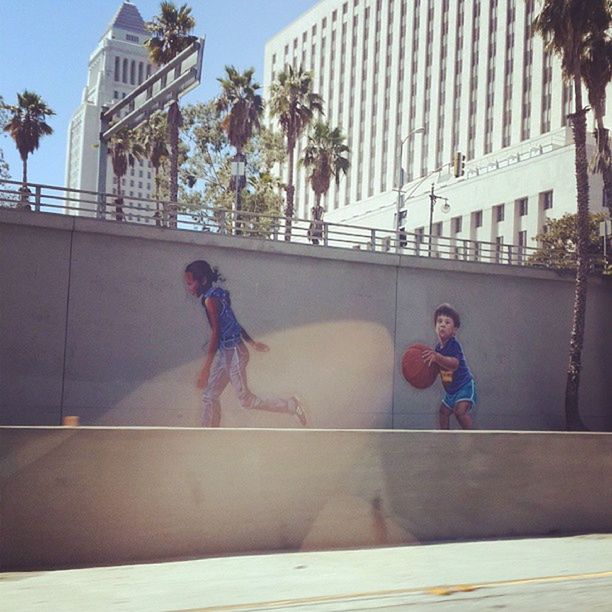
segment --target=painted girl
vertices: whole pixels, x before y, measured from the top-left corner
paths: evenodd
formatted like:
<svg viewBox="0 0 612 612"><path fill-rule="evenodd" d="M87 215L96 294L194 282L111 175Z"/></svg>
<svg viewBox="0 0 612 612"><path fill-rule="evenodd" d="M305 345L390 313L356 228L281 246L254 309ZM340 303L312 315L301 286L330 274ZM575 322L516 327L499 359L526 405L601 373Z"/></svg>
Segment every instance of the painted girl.
<svg viewBox="0 0 612 612"><path fill-rule="evenodd" d="M294 414L303 427L307 425L307 417L304 409L299 400L294 396L287 400L278 398L262 399L253 394L248 387L246 369L249 359L249 352L245 342L257 351L268 352L269 348L266 344L254 341L238 321L232 309L229 292L222 288L214 285L215 281L222 280L217 269L211 267L205 260L196 260L188 265L185 270L185 280L189 293L200 298L211 328L211 335L206 356L196 386L204 389L202 397L203 412L202 426L207 427L219 427L221 419L220 397L228 383L231 383L243 408Z"/></svg>

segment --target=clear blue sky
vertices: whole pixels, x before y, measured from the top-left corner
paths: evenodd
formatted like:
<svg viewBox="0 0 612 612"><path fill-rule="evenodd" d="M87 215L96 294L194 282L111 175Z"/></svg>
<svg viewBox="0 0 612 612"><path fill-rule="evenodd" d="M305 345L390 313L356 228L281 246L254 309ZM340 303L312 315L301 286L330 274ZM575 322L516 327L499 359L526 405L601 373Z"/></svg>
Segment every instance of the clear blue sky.
<svg viewBox="0 0 612 612"><path fill-rule="evenodd" d="M17 93L27 89L37 92L57 114L49 119L55 134L42 138L40 147L28 160L28 175L32 182L63 186L65 178L65 151L68 122L80 102L87 75L88 59L123 0L0 0L0 94L6 103L15 104ZM206 37L202 84L184 99L189 103L211 100L218 92L217 77L222 76L226 63L242 69L252 66L256 69L255 77L263 86L263 55L266 41L299 16L316 4L317 0L184 0L176 0L175 5L188 4L197 23L194 34ZM0 145L10 166L12 178L19 180L21 176L21 162L11 139L3 134L0 138ZM159 12L159 0L132 0L146 22Z"/></svg>

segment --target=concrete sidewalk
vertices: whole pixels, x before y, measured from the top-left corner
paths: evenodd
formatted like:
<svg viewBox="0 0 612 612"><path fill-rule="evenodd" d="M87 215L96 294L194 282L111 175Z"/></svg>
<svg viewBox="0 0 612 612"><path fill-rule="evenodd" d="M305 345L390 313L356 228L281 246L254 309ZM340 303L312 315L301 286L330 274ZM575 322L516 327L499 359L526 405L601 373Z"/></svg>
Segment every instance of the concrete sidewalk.
<svg viewBox="0 0 612 612"><path fill-rule="evenodd" d="M563 538L486 541L361 550L273 554L216 558L164 563L40 572L0 573L0 608L4 611L79 611L115 610L156 611L209 609L226 610L347 610L389 608L429 609L435 602L451 610L485 610L508 606L513 609L580 610L612 610L612 535L592 535Z"/></svg>

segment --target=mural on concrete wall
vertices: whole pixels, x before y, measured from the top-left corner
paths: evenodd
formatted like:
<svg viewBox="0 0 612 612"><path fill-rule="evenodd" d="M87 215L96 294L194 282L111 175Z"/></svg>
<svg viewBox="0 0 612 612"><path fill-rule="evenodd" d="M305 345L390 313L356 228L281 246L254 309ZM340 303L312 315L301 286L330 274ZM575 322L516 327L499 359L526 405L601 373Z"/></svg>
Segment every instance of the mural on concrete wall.
<svg viewBox="0 0 612 612"><path fill-rule="evenodd" d="M299 399L294 395L288 399L278 398L260 398L249 389L247 378L247 367L250 356L247 344L254 350L260 352L269 352L269 346L253 339L238 321L233 311L229 292L217 284L222 278L218 270L203 260L196 260L187 265L185 272L185 280L188 292L200 299L210 326L211 331L203 364L197 380L197 386L203 389L201 402L202 408L202 427L219 427L221 423L221 406L220 397L228 384L232 386L242 407L246 409L293 414L302 426L307 426L308 422L306 412Z"/></svg>
<svg viewBox="0 0 612 612"><path fill-rule="evenodd" d="M456 336L461 324L459 313L449 304L443 303L436 308L433 319L435 331L438 341L433 349L423 344L412 344L403 354L401 365L404 377L415 388L424 389L433 385L439 374L445 393L439 408L439 429L449 429L452 414L463 429L473 429L473 421L471 413L477 401L477 394L475 381L464 355L462 347Z"/></svg>

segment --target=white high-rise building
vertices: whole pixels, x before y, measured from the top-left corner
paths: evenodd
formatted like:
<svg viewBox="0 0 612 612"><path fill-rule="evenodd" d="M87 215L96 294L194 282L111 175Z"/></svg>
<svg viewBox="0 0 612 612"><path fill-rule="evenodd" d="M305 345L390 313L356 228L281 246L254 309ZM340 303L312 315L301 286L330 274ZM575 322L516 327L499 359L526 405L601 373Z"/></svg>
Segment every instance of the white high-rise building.
<svg viewBox="0 0 612 612"><path fill-rule="evenodd" d="M535 246L532 238L541 231L546 219L577 210L573 139L566 115L573 110L573 90L562 82L559 60L544 49L542 38L531 27L540 5L534 0L322 0L266 43L264 77L265 91L285 65L302 66L313 73L314 88L325 100L325 119L346 134L352 168L337 188L333 182L325 199L326 220L385 228L395 228L398 209L401 226L414 233L439 235L493 243ZM303 167L298 166L296 174L296 215L308 219L314 199ZM602 211L603 183L600 175L590 176L590 210ZM456 151L465 155L465 175L455 179L451 162ZM448 199L449 208L429 197L433 184L434 194ZM298 144L297 159L306 143L303 136ZM594 140L589 133L589 156L594 151ZM607 98L607 110L610 117L612 95ZM589 114L589 129L595 124Z"/></svg>
<svg viewBox="0 0 612 612"><path fill-rule="evenodd" d="M100 114L103 106L110 106L127 95L136 86L140 84L155 70L149 62L148 53L143 44L149 36L145 28L145 24L136 6L125 0L116 13L89 59L88 76L81 103L75 112L69 125L66 167L66 185L71 188L96 192L98 187L98 147L100 128ZM148 211L153 205L129 198L150 198L154 190L154 182L150 162L142 159L129 169L122 181L122 192L125 198L126 218L152 222ZM107 168L106 193L116 193L117 186L109 158ZM87 199L90 203L81 205L83 210L78 210L77 214L91 216L94 196L82 196L81 200ZM71 205L79 207L78 201ZM132 210L128 206L137 208Z"/></svg>

